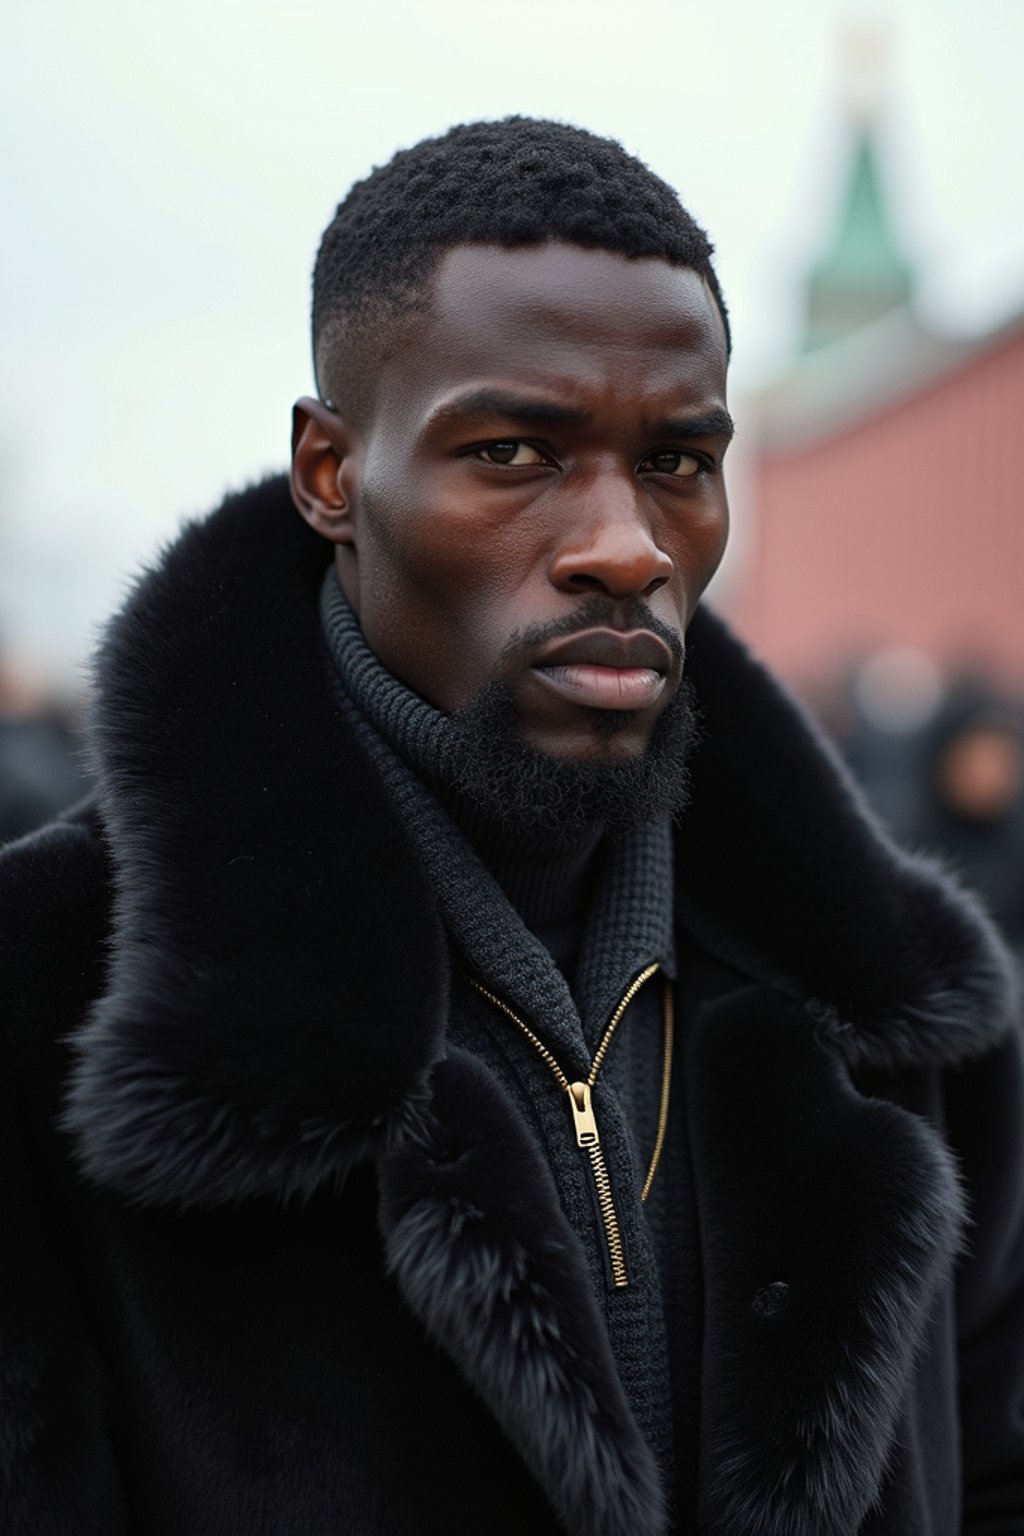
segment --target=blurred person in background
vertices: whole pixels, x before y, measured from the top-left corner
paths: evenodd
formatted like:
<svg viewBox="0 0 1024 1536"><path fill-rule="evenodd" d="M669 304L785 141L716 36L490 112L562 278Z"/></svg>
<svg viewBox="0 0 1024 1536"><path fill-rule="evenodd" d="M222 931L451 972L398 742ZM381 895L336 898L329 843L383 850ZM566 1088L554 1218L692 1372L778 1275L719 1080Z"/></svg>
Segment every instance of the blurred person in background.
<svg viewBox="0 0 1024 1536"><path fill-rule="evenodd" d="M728 321L706 236L667 186L614 143L553 122L467 124L401 153L350 191L323 238L315 270L313 324L319 395L295 406L292 465L187 528L112 623L99 659L92 747L101 780L95 803L0 856L0 987L3 997L0 1325L0 1527L6 1536L523 1536L663 1536L672 1529L730 1536L1010 1536L1024 1528L1024 1094L1008 957L970 898L882 837L802 714L699 600L725 548Z"/></svg>
<svg viewBox="0 0 1024 1536"><path fill-rule="evenodd" d="M920 790L906 825L895 829L908 843L944 854L967 885L977 891L1021 962L1024 958L1024 709L978 677L957 679L922 737L918 754Z"/></svg>
<svg viewBox="0 0 1024 1536"><path fill-rule="evenodd" d="M46 703L20 683L0 659L0 842L15 839L39 826L86 795L90 781L78 758L80 743L69 712L56 703Z"/></svg>
<svg viewBox="0 0 1024 1536"><path fill-rule="evenodd" d="M814 699L815 711L840 746L845 759L888 829L904 846L941 856L966 886L979 894L1020 961L1024 958L1024 705L975 671L945 679L938 666L923 653L907 647L887 647L866 656L842 672Z"/></svg>
<svg viewBox="0 0 1024 1536"><path fill-rule="evenodd" d="M892 646L870 652L844 667L825 688L816 691L811 702L816 716L840 746L845 759L886 827L900 837L916 814L920 798L919 761L922 732L932 718L942 696L943 684L940 668L924 653L907 646Z"/></svg>

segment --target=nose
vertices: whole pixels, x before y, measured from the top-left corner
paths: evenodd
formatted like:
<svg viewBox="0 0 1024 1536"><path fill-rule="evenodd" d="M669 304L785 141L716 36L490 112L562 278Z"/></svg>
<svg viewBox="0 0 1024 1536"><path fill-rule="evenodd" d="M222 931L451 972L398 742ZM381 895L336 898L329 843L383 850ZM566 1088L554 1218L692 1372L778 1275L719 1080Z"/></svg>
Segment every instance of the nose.
<svg viewBox="0 0 1024 1536"><path fill-rule="evenodd" d="M671 558L656 542L642 502L643 493L631 479L611 473L581 490L566 511L565 532L549 566L551 583L565 592L601 592L617 599L649 595L670 580L674 568Z"/></svg>

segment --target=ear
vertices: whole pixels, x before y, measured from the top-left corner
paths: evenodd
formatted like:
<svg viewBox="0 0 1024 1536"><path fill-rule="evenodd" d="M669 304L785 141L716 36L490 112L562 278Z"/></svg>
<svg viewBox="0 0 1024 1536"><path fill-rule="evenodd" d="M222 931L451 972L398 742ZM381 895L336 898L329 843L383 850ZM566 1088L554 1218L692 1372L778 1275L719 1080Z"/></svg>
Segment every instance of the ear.
<svg viewBox="0 0 1024 1536"><path fill-rule="evenodd" d="M300 513L315 530L335 545L353 550L355 543L355 510L361 440L355 429L331 407L311 397L302 397L293 407L291 494Z"/></svg>

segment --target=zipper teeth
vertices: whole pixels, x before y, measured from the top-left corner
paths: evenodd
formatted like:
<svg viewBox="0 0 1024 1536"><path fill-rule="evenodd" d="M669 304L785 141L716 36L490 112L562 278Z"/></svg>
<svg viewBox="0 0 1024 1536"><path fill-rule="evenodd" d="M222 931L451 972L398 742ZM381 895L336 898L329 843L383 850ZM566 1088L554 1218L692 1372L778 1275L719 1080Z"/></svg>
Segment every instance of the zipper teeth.
<svg viewBox="0 0 1024 1536"><path fill-rule="evenodd" d="M497 996L472 977L468 977L470 984L494 1006L514 1023L534 1047L545 1062L562 1089L567 1093L571 1090L569 1080L553 1055L522 1018Z"/></svg>
<svg viewBox="0 0 1024 1536"><path fill-rule="evenodd" d="M621 1234L611 1186L610 1178L600 1145L596 1143L586 1148L590 1163L597 1194L597 1198L606 1240L614 1288L620 1289L628 1287L628 1277Z"/></svg>
<svg viewBox="0 0 1024 1536"><path fill-rule="evenodd" d="M661 968L655 963L647 967L634 979L621 999L606 1028L593 1059L587 1081L591 1088L595 1087L596 1080L614 1035L628 1007L639 990Z"/></svg>
<svg viewBox="0 0 1024 1536"><path fill-rule="evenodd" d="M592 1173L607 1248L614 1289L625 1289L629 1284L623 1242L609 1174L599 1138L585 1147ZM671 985L666 982L664 993L664 1051L658 1121L655 1144L640 1198L642 1203L646 1202L659 1165L666 1136L673 1047L674 1019ZM471 975L467 979L473 988L513 1023L539 1054L560 1087L573 1102L572 1085L554 1055L523 1019L505 1002ZM640 972L627 989L606 1027L592 1062L587 1080L587 1088L593 1089L614 1035L631 1002L641 988L661 967L655 962Z"/></svg>
<svg viewBox="0 0 1024 1536"><path fill-rule="evenodd" d="M663 1024L664 1042L662 1075L657 1128L655 1142L640 1198L642 1203L646 1203L660 1163L666 1137L672 1072L674 1035L674 1011L673 990L670 984L665 984L663 1002Z"/></svg>
<svg viewBox="0 0 1024 1536"><path fill-rule="evenodd" d="M653 963L644 969L630 984L615 1010L601 1038L586 1080L590 1088L594 1087L612 1040L630 1004L640 989L660 968L659 963ZM468 977L471 986L514 1023L538 1052L564 1091L569 1092L570 1082L554 1055L518 1014L500 998L473 977ZM663 1074L662 1092L664 1096L665 1083Z"/></svg>

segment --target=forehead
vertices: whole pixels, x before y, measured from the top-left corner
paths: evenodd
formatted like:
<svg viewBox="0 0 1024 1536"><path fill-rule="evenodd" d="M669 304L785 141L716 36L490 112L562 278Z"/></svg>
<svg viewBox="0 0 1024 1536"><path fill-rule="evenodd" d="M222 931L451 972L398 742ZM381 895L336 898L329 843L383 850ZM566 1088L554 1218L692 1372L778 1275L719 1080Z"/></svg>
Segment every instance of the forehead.
<svg viewBox="0 0 1024 1536"><path fill-rule="evenodd" d="M498 381L567 393L670 395L724 407L727 353L724 324L706 283L696 271L653 258L632 258L552 241L542 246L509 249L487 246L462 246L445 253L430 285L428 309L410 327L403 344L381 365L376 402L383 412L435 401L452 389Z"/></svg>

